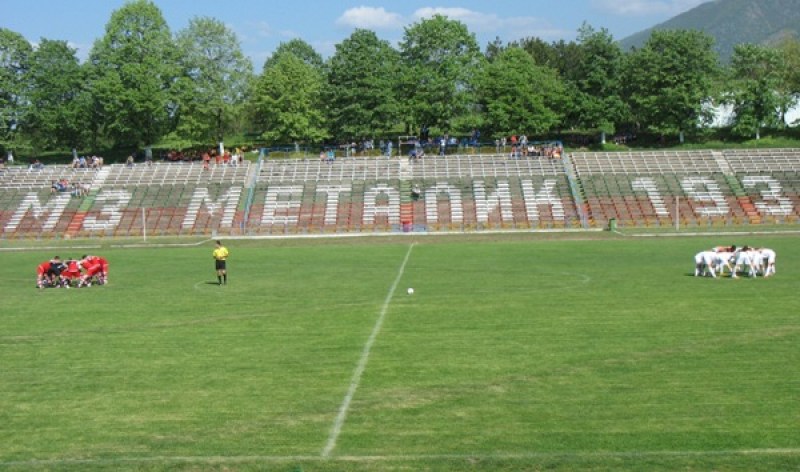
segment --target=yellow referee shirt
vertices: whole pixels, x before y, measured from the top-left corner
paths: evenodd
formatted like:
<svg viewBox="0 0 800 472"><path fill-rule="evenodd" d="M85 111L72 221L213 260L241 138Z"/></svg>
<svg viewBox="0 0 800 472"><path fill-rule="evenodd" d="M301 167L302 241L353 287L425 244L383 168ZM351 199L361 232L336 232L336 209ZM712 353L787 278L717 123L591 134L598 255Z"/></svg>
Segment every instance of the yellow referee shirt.
<svg viewBox="0 0 800 472"><path fill-rule="evenodd" d="M213 257L217 260L222 260L222 261L226 260L229 254L229 251L223 246L216 248L213 252Z"/></svg>

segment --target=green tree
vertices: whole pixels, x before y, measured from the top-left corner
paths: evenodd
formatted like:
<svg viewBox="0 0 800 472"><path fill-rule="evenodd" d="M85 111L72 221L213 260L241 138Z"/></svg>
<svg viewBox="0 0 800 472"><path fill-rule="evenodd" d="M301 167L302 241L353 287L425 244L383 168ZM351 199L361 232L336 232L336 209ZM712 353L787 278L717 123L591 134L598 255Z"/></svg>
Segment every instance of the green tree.
<svg viewBox="0 0 800 472"><path fill-rule="evenodd" d="M743 44L735 47L731 65L732 81L731 100L734 112L733 132L742 136L754 136L759 140L761 128L775 128L783 124L781 112L788 108L789 97L779 92L785 89L783 82L786 76L784 72L785 64L778 50L759 45Z"/></svg>
<svg viewBox="0 0 800 472"><path fill-rule="evenodd" d="M27 120L26 133L37 147L52 149L61 147L80 148L88 144L89 134L89 127L86 119L90 111L90 97L85 85L85 74L76 55L76 50L68 45L66 41L42 39L38 47L31 55L28 77L29 87L28 96L31 106Z"/></svg>
<svg viewBox="0 0 800 472"><path fill-rule="evenodd" d="M644 128L662 136L679 133L682 143L685 132L692 132L712 121L714 113L706 104L715 102L715 81L720 72L718 56L713 47L713 38L699 31L677 30L659 30L654 32L643 47L628 54L625 71L626 93L635 120Z"/></svg>
<svg viewBox="0 0 800 472"><path fill-rule="evenodd" d="M545 133L557 125L561 121L565 90L555 69L536 65L533 59L528 53L517 47L510 47L497 55L494 60L484 68L479 81L479 90L480 102L483 107L489 132L506 135L511 134Z"/></svg>
<svg viewBox="0 0 800 472"><path fill-rule="evenodd" d="M261 137L274 144L291 142L296 143L315 143L325 139L328 135L325 125L325 116L322 104L322 98L324 79L321 72L292 54L283 54L264 71L257 84L255 98L256 116L265 130Z"/></svg>
<svg viewBox="0 0 800 472"><path fill-rule="evenodd" d="M0 28L0 145L7 147L13 147L17 133L25 119L25 115L28 108L28 101L25 95L27 87L27 74L32 47L22 35L5 28Z"/></svg>
<svg viewBox="0 0 800 472"><path fill-rule="evenodd" d="M572 112L575 126L585 129L598 129L602 134L601 142L605 140L605 133L615 133L617 123L621 122L626 116L626 105L621 97L622 83L623 54L619 46L606 29L596 31L585 22L579 30L578 41L580 49L580 60L572 80L576 90L573 96Z"/></svg>
<svg viewBox="0 0 800 472"><path fill-rule="evenodd" d="M175 100L171 90L177 74L176 50L169 28L157 6L149 0L134 0L113 12L102 38L96 41L90 54L91 71L90 84L94 99L94 121L116 144L141 146L153 144L172 127L175 110Z"/></svg>
<svg viewBox="0 0 800 472"><path fill-rule="evenodd" d="M291 54L313 68L322 71L324 64L322 57L314 48L302 39L296 38L284 43L280 43L274 52L265 62L263 69L265 71L272 66L283 56L287 54Z"/></svg>
<svg viewBox="0 0 800 472"><path fill-rule="evenodd" d="M800 40L793 37L787 37L780 42L777 47L779 54L783 59L784 65L782 72L783 76L782 83L783 88L780 92L785 96L786 109L782 110L782 115L781 120L785 123L785 115L791 107L797 104L800 99Z"/></svg>
<svg viewBox="0 0 800 472"><path fill-rule="evenodd" d="M399 117L399 102L396 95L395 81L400 69L398 52L392 48L388 41L380 40L373 31L359 29L341 43L336 46L336 52L328 61L328 85L326 102L329 109L330 126L334 136L343 139L372 137L376 135L384 135L395 126Z"/></svg>
<svg viewBox="0 0 800 472"><path fill-rule="evenodd" d="M439 128L447 133L454 122L474 111L474 77L480 70L485 59L481 52L474 35L460 22L437 15L431 18L423 20L406 28L400 48L404 68L401 81L401 99L405 106L405 115L412 125L426 125Z"/></svg>
<svg viewBox="0 0 800 472"><path fill-rule="evenodd" d="M177 33L176 42L181 55L178 61L181 75L175 90L178 100L176 133L178 137L193 142L207 143L215 140L221 142L234 123L236 115L242 112L242 106L247 96L252 74L252 64L242 52L237 36L220 21L212 18L193 18L187 28Z"/></svg>

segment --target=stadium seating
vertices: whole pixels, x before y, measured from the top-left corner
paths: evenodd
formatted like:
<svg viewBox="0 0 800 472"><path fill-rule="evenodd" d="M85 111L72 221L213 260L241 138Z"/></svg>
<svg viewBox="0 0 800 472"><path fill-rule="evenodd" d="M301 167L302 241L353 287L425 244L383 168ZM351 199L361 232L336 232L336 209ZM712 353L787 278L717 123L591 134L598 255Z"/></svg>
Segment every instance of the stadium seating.
<svg viewBox="0 0 800 472"><path fill-rule="evenodd" d="M101 169L74 169L69 166L47 166L42 169L14 167L0 171L0 238L75 237L161 235L264 234L306 234L360 232L523 230L606 227L613 219L621 226L651 227L679 225L695 227L747 224L794 224L800 220L800 149L765 150L606 152L578 152L558 158L509 156L504 154L429 156L413 161L396 157L347 157L328 162L317 159L267 160L235 166L214 165L205 170L201 163L155 163L151 165L108 165ZM53 179L83 185L90 193L77 197L50 189Z"/></svg>
<svg viewBox="0 0 800 472"><path fill-rule="evenodd" d="M677 217L679 224L694 226L771 222L794 222L798 215L798 172L800 165L800 150L760 150L708 151L668 151L627 153L576 153L570 156L585 195L591 224L595 226L604 226L613 218L621 225L644 226L660 226L674 224Z"/></svg>

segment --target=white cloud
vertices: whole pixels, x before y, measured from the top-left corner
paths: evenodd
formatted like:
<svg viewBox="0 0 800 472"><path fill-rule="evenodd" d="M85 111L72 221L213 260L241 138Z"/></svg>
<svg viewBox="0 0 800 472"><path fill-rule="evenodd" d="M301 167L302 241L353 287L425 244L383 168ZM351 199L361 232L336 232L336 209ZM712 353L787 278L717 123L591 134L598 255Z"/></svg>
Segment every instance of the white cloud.
<svg viewBox="0 0 800 472"><path fill-rule="evenodd" d="M378 8L362 6L346 10L336 21L336 24L340 26L375 30L398 29L404 25L405 21L401 15L396 13L386 11L384 8Z"/></svg>
<svg viewBox="0 0 800 472"><path fill-rule="evenodd" d="M607 10L614 14L629 16L668 15L673 16L689 10L700 4L708 2L710 0L591 0L591 5L596 9Z"/></svg>
<svg viewBox="0 0 800 472"><path fill-rule="evenodd" d="M471 32L482 33L495 33L502 38L508 40L513 40L525 37L539 37L545 39L563 38L574 33L555 27L543 19L531 16L523 16L501 17L496 14L479 12L463 8L441 8L427 7L416 10L413 16L418 20L428 18L438 15L445 16L452 20L456 20L465 24Z"/></svg>
<svg viewBox="0 0 800 472"><path fill-rule="evenodd" d="M258 21L256 22L248 22L241 30L237 27L231 26L231 30L235 32L240 41L245 42L251 42L259 38L292 38L299 37L297 32L290 30L282 30L273 28L270 24L265 21Z"/></svg>

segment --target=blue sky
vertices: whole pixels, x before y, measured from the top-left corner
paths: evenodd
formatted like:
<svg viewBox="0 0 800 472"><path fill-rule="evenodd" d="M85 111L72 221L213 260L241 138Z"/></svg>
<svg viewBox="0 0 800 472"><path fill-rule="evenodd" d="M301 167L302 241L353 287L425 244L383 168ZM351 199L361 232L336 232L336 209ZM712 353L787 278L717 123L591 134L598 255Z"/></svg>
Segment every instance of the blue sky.
<svg viewBox="0 0 800 472"><path fill-rule="evenodd" d="M155 0L173 33L185 28L192 17L214 17L224 22L237 34L243 50L252 60L257 72L280 43L295 38L304 39L326 58L334 52L334 46L358 28L372 29L382 38L396 44L403 36L404 28L426 17L439 13L461 21L475 34L482 49L497 36L505 42L530 36L539 37L546 41L573 40L581 23L586 21L597 29L606 27L617 40L659 23L709 0L407 0L401 2L384 0ZM0 0L0 26L22 34L34 44L42 38L66 40L77 49L79 58L85 59L95 39L101 37L112 12L125 4L124 0Z"/></svg>

